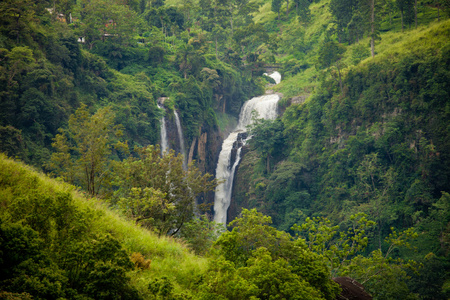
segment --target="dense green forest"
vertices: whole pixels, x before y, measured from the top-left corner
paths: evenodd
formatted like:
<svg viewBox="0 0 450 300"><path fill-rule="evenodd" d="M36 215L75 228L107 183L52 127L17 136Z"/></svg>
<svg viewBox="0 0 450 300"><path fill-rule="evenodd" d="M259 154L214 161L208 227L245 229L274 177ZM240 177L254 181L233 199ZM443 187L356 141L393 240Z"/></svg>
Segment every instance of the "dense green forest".
<svg viewBox="0 0 450 300"><path fill-rule="evenodd" d="M0 153L0 282L0 299L336 299L341 290L333 278L344 275L358 280L375 299L448 299L450 295L449 261L450 181L450 4L448 0L166 0L4 0L0 4ZM211 194L217 184L212 175L222 140L236 121L243 102L266 91L282 93L278 120L257 120L251 128L252 137L237 171L228 230L211 221ZM159 148L161 117L172 118L177 110L191 156L189 168L182 166L186 159L172 150L164 156ZM276 86L263 72L279 70L284 80Z"/></svg>

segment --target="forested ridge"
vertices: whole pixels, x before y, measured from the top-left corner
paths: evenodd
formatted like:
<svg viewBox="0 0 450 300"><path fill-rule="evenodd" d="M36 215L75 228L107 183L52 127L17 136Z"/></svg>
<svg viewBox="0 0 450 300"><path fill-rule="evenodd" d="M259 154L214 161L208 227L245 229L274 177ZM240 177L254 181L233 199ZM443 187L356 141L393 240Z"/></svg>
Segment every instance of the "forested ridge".
<svg viewBox="0 0 450 300"><path fill-rule="evenodd" d="M449 270L450 132L449 121L450 5L447 0L295 0L291 1L201 0L197 1L93 0L7 0L0 2L0 153L0 270L0 299L337 299L341 289L333 278L347 276L357 280L374 299L447 299L449 295ZM236 174L228 230L211 221L211 194L218 182L212 176L222 140L235 123L243 102L266 91L282 94L277 120L257 120L249 129L252 135ZM189 157L189 168L173 141L165 155L159 150L161 118L174 119L174 111L179 114ZM284 79L277 85L262 73L278 70Z"/></svg>

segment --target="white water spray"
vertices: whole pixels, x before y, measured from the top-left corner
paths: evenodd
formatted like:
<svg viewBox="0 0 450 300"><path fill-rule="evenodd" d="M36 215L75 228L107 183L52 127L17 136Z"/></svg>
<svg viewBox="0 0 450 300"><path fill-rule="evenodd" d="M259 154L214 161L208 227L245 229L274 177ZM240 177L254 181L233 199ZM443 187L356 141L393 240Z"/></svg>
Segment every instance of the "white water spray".
<svg viewBox="0 0 450 300"><path fill-rule="evenodd" d="M279 99L279 95L273 94L253 98L245 103L241 110L238 124L235 130L224 140L216 169L216 179L224 182L216 187L214 209L215 213L214 217L214 221L219 223L226 224L227 220L227 211L230 205L234 176L235 170L240 161L241 150L247 139L238 134L246 132L246 127L252 123L252 112L255 111L258 113L258 118L269 119L275 119L277 116L277 103ZM277 71L273 74L269 76L277 80L281 80L281 76ZM236 155L233 163L232 159L232 150L236 149Z"/></svg>
<svg viewBox="0 0 450 300"><path fill-rule="evenodd" d="M180 152L183 156L183 169L186 170L187 170L187 166L186 159L187 161L186 153L185 149L184 138L180 121L178 114L176 110L174 110L174 114L176 123L179 140L180 146Z"/></svg>
<svg viewBox="0 0 450 300"><path fill-rule="evenodd" d="M169 144L167 135L167 131L166 126L165 117L163 116L160 121L160 128L161 150L161 154L164 155L164 153L168 152L169 150ZM163 109L159 104L158 103L158 108Z"/></svg>
<svg viewBox="0 0 450 300"><path fill-rule="evenodd" d="M269 75L266 73L263 74L266 75L272 78L277 83L275 84L279 84L281 81L281 74L277 72L272 73L271 75Z"/></svg>

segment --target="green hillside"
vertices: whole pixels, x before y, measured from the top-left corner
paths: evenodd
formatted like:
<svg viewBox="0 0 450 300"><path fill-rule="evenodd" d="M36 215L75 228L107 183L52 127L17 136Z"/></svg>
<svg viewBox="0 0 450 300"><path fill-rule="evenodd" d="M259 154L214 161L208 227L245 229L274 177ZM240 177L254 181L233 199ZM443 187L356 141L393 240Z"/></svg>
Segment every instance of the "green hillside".
<svg viewBox="0 0 450 300"><path fill-rule="evenodd" d="M444 274L448 264L448 243L448 221L447 206L449 186L449 97L449 21L431 22L403 32L393 23L392 30L380 33L380 39L376 44L376 56L372 58L368 49L369 38L344 46L342 55L325 70L318 67L322 55L319 48L313 48L308 58L294 60L300 65L313 61L306 69L286 79L273 89L284 93L283 107L289 105L280 119L274 122L264 122L253 129L254 136L239 168L234 189L234 207L255 208L272 217L277 228L289 231L294 224L303 223L304 217L319 216L330 218L342 227L350 215L359 212L366 212L378 224L371 236L368 249L380 249L385 252L389 248L384 239L392 228L414 227L420 235L414 243L417 252L399 251L398 256L413 258L424 263L423 273L429 274L426 256L432 253L439 257L439 273ZM330 48L329 38L324 34L316 43ZM355 57L361 49L365 51L363 58ZM342 75L342 89L339 83L338 71ZM432 297L442 297L435 290Z"/></svg>
<svg viewBox="0 0 450 300"><path fill-rule="evenodd" d="M63 297L72 298L71 293L70 288L84 283L89 278L77 278L75 272L82 272L85 276L104 263L111 268L107 276L118 276L102 283L102 277L97 278L100 285L105 284L104 290L96 293L106 293L102 297L106 299L115 293L125 298L134 298L133 293L138 291L143 295L149 297L148 285L152 280L166 276L175 286L176 290L189 290L191 286L191 274L200 274L205 271L207 263L206 259L196 256L182 243L172 238L158 236L115 213L95 198L86 197L85 193L68 184L48 178L23 164L9 159L1 155L1 166L1 225L2 269L8 267L11 271L31 277L28 282L23 278L16 279L11 285L20 291L27 292L39 298L48 299ZM40 271L29 269L18 271L28 259L34 260L37 265L42 264ZM104 248L105 253L90 253L92 246ZM149 265L140 269L137 263L144 259L149 261ZM137 268L131 267L129 258L136 261ZM6 260L14 256L8 251L17 251L13 260ZM23 240L23 244L15 242L13 238ZM7 273L2 276L2 283L8 277ZM138 254L143 255L140 260L135 258ZM94 294L90 297L97 298L100 294ZM98 262L92 266L91 259ZM120 260L128 259L127 264ZM117 290L111 290L117 284ZM54 276L49 272L56 272Z"/></svg>
<svg viewBox="0 0 450 300"><path fill-rule="evenodd" d="M448 0L242 0L156 1L136 0L4 0L0 5L0 153L0 299L335 299L340 290L332 277L349 276L362 283L374 299L445 299L449 298L450 104L450 8ZM236 122L243 102L266 91L281 93L280 117L273 121L260 120L251 129L252 136L236 174L228 231L211 221L213 192L217 183L213 178L221 143ZM162 117L166 118L172 152L160 154ZM174 117L178 111L189 160L182 157ZM274 87L272 79L262 74L276 70L282 74L282 82Z"/></svg>

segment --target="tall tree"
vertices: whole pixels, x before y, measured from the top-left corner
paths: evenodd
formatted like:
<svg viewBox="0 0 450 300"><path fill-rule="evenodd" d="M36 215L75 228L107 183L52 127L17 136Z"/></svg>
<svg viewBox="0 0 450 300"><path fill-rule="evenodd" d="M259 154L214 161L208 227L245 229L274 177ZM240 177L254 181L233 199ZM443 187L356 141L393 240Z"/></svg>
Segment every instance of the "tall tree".
<svg viewBox="0 0 450 300"><path fill-rule="evenodd" d="M57 13L61 13L63 14L67 24L71 23L71 15L76 4L76 0L56 0L54 1L56 12L55 10L55 14Z"/></svg>
<svg viewBox="0 0 450 300"><path fill-rule="evenodd" d="M247 0L231 0L228 5L230 10L230 22L231 32L233 33L235 28L242 26L246 26L252 22L252 14L257 11L258 5L254 2Z"/></svg>
<svg viewBox="0 0 450 300"><path fill-rule="evenodd" d="M122 135L121 125L114 125L114 120L115 116L109 107L99 109L94 115L90 116L87 107L83 104L74 114L70 116L68 130L60 129L60 133L57 134L52 145L57 150L52 155L51 160L47 165L54 170L57 175L70 182L80 184L85 188L90 195L94 196L98 194L100 190L104 185L109 174L110 158L112 151L113 143L116 149L127 150L127 145L116 140Z"/></svg>
<svg viewBox="0 0 450 300"><path fill-rule="evenodd" d="M410 10L411 12L412 2L414 0L396 0L396 4L398 9L400 10L401 18L401 27L403 32L404 28L405 20L409 25L410 23L411 15Z"/></svg>
<svg viewBox="0 0 450 300"><path fill-rule="evenodd" d="M370 0L370 29L371 47L371 54L373 58L375 55L375 39L376 35L375 30L375 0Z"/></svg>
<svg viewBox="0 0 450 300"><path fill-rule="evenodd" d="M417 7L418 5L417 0L414 0L414 13L415 27L417 30L417 13L418 7Z"/></svg>
<svg viewBox="0 0 450 300"><path fill-rule="evenodd" d="M288 18L289 14L289 0L286 0L286 18Z"/></svg>
<svg viewBox="0 0 450 300"><path fill-rule="evenodd" d="M355 6L355 0L331 0L329 8L332 15L337 25L337 31L339 42L342 42L343 37L344 37L347 30L349 24L352 20L354 14Z"/></svg>
<svg viewBox="0 0 450 300"><path fill-rule="evenodd" d="M300 19L300 21L305 22L309 21L310 17L310 11L309 7L310 3L309 0L294 0L294 2L296 6L296 12Z"/></svg>
<svg viewBox="0 0 450 300"><path fill-rule="evenodd" d="M0 2L0 24L2 24L2 29L6 29L5 35L10 35L15 38L17 43L19 43L21 38L27 31L31 30L30 25L34 24L33 20L35 13L35 5L34 1L28 0L6 0Z"/></svg>
<svg viewBox="0 0 450 300"><path fill-rule="evenodd" d="M137 28L137 16L136 12L130 9L129 6L125 5L119 1L111 0L83 0L78 3L77 12L79 15L79 22L77 25L79 35L85 37L86 42L91 48L94 42L98 40L112 39L116 42L122 44L128 43L132 36L132 32Z"/></svg>
<svg viewBox="0 0 450 300"><path fill-rule="evenodd" d="M266 160L265 164L266 166L267 174L270 174L272 162L272 158L280 154L281 149L283 149L284 141L284 136L282 135L283 129L283 123L279 120L274 120L256 119L252 125L250 131L253 136L250 142L265 159Z"/></svg>
<svg viewBox="0 0 450 300"><path fill-rule="evenodd" d="M271 6L271 10L277 13L278 13L278 21L280 21L280 15L281 3L282 5L281 0L272 0Z"/></svg>
<svg viewBox="0 0 450 300"><path fill-rule="evenodd" d="M234 25L233 23L236 6L236 2L231 2L227 0L200 0L200 10L202 14L202 28L210 33L212 39L215 43L216 53L217 58L218 54L219 43L223 45L226 44L227 39L233 31Z"/></svg>
<svg viewBox="0 0 450 300"><path fill-rule="evenodd" d="M319 52L318 62L320 67L325 68L335 67L337 71L338 75L338 81L341 93L343 93L343 86L341 72L342 65L341 60L346 49L343 45L333 41L330 41L325 43Z"/></svg>

